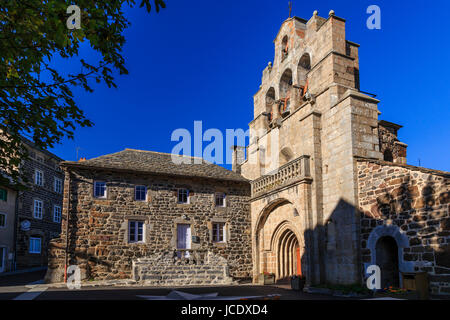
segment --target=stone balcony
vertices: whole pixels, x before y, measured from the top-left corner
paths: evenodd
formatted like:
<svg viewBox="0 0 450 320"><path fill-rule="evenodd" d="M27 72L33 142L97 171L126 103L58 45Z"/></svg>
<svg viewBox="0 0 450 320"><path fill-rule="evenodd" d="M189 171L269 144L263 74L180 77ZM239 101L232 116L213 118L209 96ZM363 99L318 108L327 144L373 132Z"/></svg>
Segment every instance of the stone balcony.
<svg viewBox="0 0 450 320"><path fill-rule="evenodd" d="M303 155L283 165L276 170L251 182L251 191L252 197L257 197L276 190L305 179L311 179L310 172L310 156L306 155Z"/></svg>

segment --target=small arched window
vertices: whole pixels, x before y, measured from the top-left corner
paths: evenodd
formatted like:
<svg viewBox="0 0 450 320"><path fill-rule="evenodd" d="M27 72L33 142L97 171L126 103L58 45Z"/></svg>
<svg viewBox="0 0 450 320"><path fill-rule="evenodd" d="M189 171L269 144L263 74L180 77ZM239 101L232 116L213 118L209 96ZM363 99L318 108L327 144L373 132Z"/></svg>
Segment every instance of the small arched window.
<svg viewBox="0 0 450 320"><path fill-rule="evenodd" d="M387 148L384 152L383 157L384 155L384 161L393 162L393 157L392 152L388 149Z"/></svg>

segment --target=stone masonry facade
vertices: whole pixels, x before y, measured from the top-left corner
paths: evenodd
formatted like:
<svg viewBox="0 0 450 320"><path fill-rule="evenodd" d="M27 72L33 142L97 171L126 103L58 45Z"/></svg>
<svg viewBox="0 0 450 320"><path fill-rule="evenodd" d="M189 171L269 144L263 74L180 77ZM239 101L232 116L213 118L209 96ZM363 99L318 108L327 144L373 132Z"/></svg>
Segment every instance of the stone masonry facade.
<svg viewBox="0 0 450 320"><path fill-rule="evenodd" d="M389 236L395 238L399 251L399 272L417 272L424 271L428 273L431 292L435 294L450 294L450 221L449 210L450 194L449 190L450 180L450 173L443 172L405 165L394 165L388 162L359 159L358 164L359 205L361 214L361 243L362 261L365 266L376 264L376 243L382 236Z"/></svg>
<svg viewBox="0 0 450 320"><path fill-rule="evenodd" d="M195 283L229 283L230 279L244 279L250 277L252 269L249 206L249 183L242 178L237 181L199 177L187 177L141 172L123 172L115 170L75 167L70 165L65 165L64 217L68 217L68 234L64 218L61 238L52 242L50 253L51 259L46 279L52 282L64 281L64 271L67 247L67 264L81 267L82 279L121 279L130 278L160 284L190 284L192 279L197 279ZM182 256L177 248L177 228L178 224L189 225L193 241L188 257ZM144 226L144 240L140 243L130 243L128 236L130 221L142 221ZM93 183L98 180L105 181L107 197L103 199L93 198ZM223 223L226 242L213 242L213 223ZM147 191L146 201L134 201L134 189L136 185L145 186ZM189 203L180 204L177 200L177 193L180 188L189 190ZM222 208L215 205L215 194L218 192L226 194L226 204Z"/></svg>
<svg viewBox="0 0 450 320"><path fill-rule="evenodd" d="M16 265L17 269L21 269L33 267L46 266L48 259L48 246L51 239L58 237L61 230L61 222L59 218L55 219L55 207L60 208L62 217L63 187L64 175L59 166L60 158L49 152L38 149L31 143L26 141L25 145L28 149L30 158L25 160L21 168L28 180L26 190L18 191L16 247ZM39 239L40 243L40 248L30 248L30 238ZM42 213L38 215L35 212L35 201L40 201L42 204ZM36 184L36 172L40 172L42 184ZM60 180L61 189L55 189L55 180Z"/></svg>
<svg viewBox="0 0 450 320"><path fill-rule="evenodd" d="M253 278L255 282L264 273L273 273L278 281L297 274L305 275L307 285L320 284L365 284L367 276L365 271L369 264L380 264L384 283L400 280L404 273L428 271L433 293L448 294L448 272L450 265L448 258L448 173L406 165L407 145L398 139L397 132L403 126L380 119L379 102L374 95L360 90L359 45L346 39L346 21L330 11L328 17L320 17L316 11L309 20L293 17L284 21L274 40L274 58L262 72L261 86L254 96L253 120L249 123L250 139L245 158L236 168L252 185L250 203L252 236ZM386 191L394 200L381 197ZM372 208L376 204L380 204L381 210Z"/></svg>

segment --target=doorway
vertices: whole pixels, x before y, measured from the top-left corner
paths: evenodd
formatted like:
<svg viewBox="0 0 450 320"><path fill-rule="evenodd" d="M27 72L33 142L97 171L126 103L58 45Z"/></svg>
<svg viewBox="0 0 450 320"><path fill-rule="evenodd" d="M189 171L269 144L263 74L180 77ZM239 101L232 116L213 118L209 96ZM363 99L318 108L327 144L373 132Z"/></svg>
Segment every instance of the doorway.
<svg viewBox="0 0 450 320"><path fill-rule="evenodd" d="M190 224L178 224L177 227L177 249L182 250L177 252L178 256L179 257L183 257L188 258L190 255L188 249L191 249L191 228ZM187 250L188 251L183 251L183 250Z"/></svg>
<svg viewBox="0 0 450 320"><path fill-rule="evenodd" d="M297 238L293 231L287 229L281 236L279 240L278 248L277 263L277 280L282 282L288 280L291 276L296 275L301 275L301 257L299 243Z"/></svg>
<svg viewBox="0 0 450 320"><path fill-rule="evenodd" d="M5 263L6 257L6 248L4 247L0 247L0 273L5 271L5 269L6 261Z"/></svg>
<svg viewBox="0 0 450 320"><path fill-rule="evenodd" d="M398 248L397 244L394 238L389 236L385 236L380 238L377 242L376 247L376 264L380 267L381 271L381 284L382 288L399 287Z"/></svg>

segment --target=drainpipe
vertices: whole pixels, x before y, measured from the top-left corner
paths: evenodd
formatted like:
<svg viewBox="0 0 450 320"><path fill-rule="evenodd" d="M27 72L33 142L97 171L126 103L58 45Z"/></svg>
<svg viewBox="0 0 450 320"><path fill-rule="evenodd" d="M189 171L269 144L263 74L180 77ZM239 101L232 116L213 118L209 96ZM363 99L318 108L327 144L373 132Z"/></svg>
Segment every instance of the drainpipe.
<svg viewBox="0 0 450 320"><path fill-rule="evenodd" d="M67 194L67 202L66 209L67 207L66 213L67 211L66 224L66 237L65 256L65 263L64 278L64 282L67 283L67 274L68 258L68 254L69 234L69 219L70 213L69 215L70 207L70 173L66 168L65 172L65 176L67 173L68 178L68 182L67 191L63 191Z"/></svg>

